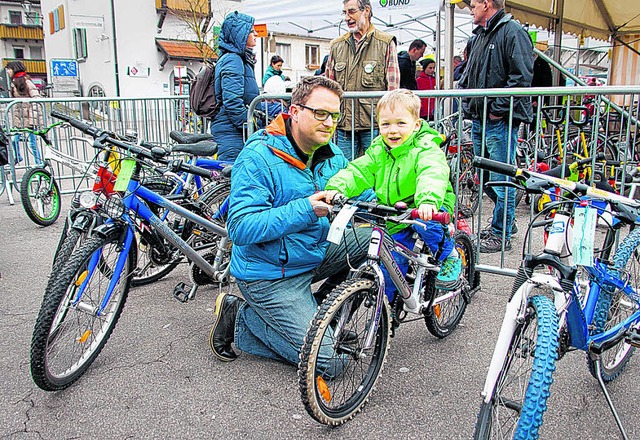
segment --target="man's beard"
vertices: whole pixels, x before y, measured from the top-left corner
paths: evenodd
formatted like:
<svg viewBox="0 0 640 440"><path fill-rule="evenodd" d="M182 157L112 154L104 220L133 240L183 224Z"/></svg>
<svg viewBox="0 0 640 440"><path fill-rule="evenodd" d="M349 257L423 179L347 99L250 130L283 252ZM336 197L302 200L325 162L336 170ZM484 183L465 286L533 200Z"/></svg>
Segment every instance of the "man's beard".
<svg viewBox="0 0 640 440"><path fill-rule="evenodd" d="M363 14L356 22L356 26L353 28L349 28L349 32L353 34L358 32L362 34L364 34L367 30L369 26L363 12Z"/></svg>

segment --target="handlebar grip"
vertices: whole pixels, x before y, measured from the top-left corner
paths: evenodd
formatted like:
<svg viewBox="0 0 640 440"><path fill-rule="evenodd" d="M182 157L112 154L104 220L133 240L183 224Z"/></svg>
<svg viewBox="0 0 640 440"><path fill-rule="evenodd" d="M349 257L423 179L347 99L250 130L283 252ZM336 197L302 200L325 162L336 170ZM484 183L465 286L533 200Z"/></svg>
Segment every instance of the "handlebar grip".
<svg viewBox="0 0 640 440"><path fill-rule="evenodd" d="M62 120L68 123L72 126L78 129L84 133L88 134L94 137L100 133L100 130L96 127L86 123L81 120L77 119L65 114L59 112L54 109L51 113L52 117Z"/></svg>
<svg viewBox="0 0 640 440"><path fill-rule="evenodd" d="M431 220L435 221L444 225L448 225L451 221L451 217L449 213L447 212L438 212L434 213ZM415 219L419 218L419 213L417 209L413 209L411 212L411 219Z"/></svg>
<svg viewBox="0 0 640 440"><path fill-rule="evenodd" d="M515 165L511 165L501 162L481 157L475 157L473 160L473 165L476 167L508 176L515 177L518 169Z"/></svg>
<svg viewBox="0 0 640 440"><path fill-rule="evenodd" d="M209 170L198 166L192 165L184 164L180 167L183 168L185 172L186 171L192 174L199 175L197 176L208 178L212 178L213 174L212 170Z"/></svg>

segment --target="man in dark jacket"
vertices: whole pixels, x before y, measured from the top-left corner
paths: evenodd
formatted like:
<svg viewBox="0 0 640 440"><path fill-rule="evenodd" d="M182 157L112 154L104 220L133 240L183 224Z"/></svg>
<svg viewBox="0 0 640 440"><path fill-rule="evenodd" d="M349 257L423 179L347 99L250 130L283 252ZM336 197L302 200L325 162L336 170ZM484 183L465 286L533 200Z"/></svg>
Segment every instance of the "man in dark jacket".
<svg viewBox="0 0 640 440"><path fill-rule="evenodd" d="M211 333L211 347L215 356L224 361L233 361L237 356L230 343L244 352L297 365L307 328L318 307L318 303L311 291L311 284L329 277L336 281L349 272L349 265L359 265L365 258L372 229L364 228L347 229L339 246L326 240L329 229L328 206L324 201L326 181L349 163L331 139L340 116L340 99L343 92L338 83L322 76L310 76L302 79L293 90L289 115L279 115L266 129L258 131L251 136L234 164L227 226L233 245L230 269L245 300L223 292L216 301L215 314L217 318ZM339 374L340 365L336 365L322 349L318 365L324 365L331 374Z"/></svg>
<svg viewBox="0 0 640 440"><path fill-rule="evenodd" d="M416 39L410 45L408 51L402 51L398 53L398 62L400 73L400 88L411 90L417 90L416 77L416 61L420 59L424 54L426 47L424 40Z"/></svg>
<svg viewBox="0 0 640 440"><path fill-rule="evenodd" d="M470 50L468 63L460 82L461 88L478 89L530 87L533 74L533 44L526 30L504 11L504 0L471 0L470 6L473 17L473 23L478 26L473 30L475 36ZM467 116L473 120L472 136L476 155L483 155L491 159L511 164L515 162L518 129L521 122L530 123L533 115L530 99L526 97L514 97L511 109L511 95L498 97L474 97L466 99L463 107ZM488 253L501 251L503 244L506 251L512 249L510 241L515 212L515 190L502 187L485 188L485 191L495 204L492 221L490 229L481 234L480 252ZM507 177L496 173L490 173L490 181L507 180Z"/></svg>

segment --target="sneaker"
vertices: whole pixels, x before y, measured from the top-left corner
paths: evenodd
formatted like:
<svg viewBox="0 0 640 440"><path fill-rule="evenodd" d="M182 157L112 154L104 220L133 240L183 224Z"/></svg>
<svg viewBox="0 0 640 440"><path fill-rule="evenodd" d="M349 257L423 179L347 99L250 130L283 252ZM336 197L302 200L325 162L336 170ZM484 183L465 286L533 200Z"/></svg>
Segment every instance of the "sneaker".
<svg viewBox="0 0 640 440"><path fill-rule="evenodd" d="M210 347L214 355L219 359L226 362L235 360L238 356L233 349L231 345L234 340L235 325L237 313L244 300L236 296L223 292L217 297L214 313L217 319L210 333Z"/></svg>
<svg viewBox="0 0 640 440"><path fill-rule="evenodd" d="M493 253L502 251L502 246L503 242L502 237L493 234L489 234L489 236L481 239L480 244L479 251L482 253ZM504 241L504 250L507 251L511 250L512 248L510 240L506 239Z"/></svg>
<svg viewBox="0 0 640 440"><path fill-rule="evenodd" d="M458 255L447 257L443 262L439 271L436 277L435 286L437 289L444 290L452 290L458 287L460 283L460 276L462 268L462 262Z"/></svg>
<svg viewBox="0 0 640 440"><path fill-rule="evenodd" d="M491 224L484 229L479 234L481 239L485 239L491 235L492 233L492 229ZM517 221L514 219L512 226L511 235L513 235L517 233L518 232Z"/></svg>

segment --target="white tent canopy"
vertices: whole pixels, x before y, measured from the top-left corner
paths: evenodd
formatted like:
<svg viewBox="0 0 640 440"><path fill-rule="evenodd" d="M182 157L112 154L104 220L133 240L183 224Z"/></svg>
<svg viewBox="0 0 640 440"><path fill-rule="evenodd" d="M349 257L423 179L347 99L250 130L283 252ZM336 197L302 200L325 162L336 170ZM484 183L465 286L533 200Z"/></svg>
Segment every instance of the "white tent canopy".
<svg viewBox="0 0 640 440"><path fill-rule="evenodd" d="M340 14L343 8L343 0L326 0L310 4L296 0L281 0L275 8L273 3L262 0L244 0L244 12L254 17L257 23L268 23L270 28L276 31L330 38L334 38L347 31ZM436 45L435 35L438 28L438 10L442 4L442 0L404 0L400 6L398 1L389 0L381 7L381 1L372 1L373 16L372 23L379 29L395 35L399 46L406 46L415 39L421 38L434 50ZM462 13L454 33L456 42L461 48L470 35L471 27L469 13Z"/></svg>

